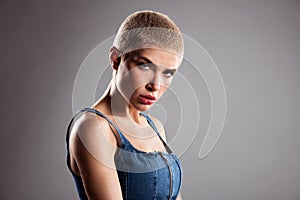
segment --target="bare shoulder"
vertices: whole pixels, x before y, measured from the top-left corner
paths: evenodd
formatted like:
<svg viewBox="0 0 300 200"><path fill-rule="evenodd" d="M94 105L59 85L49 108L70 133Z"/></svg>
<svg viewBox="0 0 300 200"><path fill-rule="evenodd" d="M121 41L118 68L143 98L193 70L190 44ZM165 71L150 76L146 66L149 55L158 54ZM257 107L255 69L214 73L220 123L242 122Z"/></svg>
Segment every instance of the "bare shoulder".
<svg viewBox="0 0 300 200"><path fill-rule="evenodd" d="M153 116L151 116L149 115L152 120L157 128L160 134L165 141L166 141L166 137L164 128L164 124L157 118Z"/></svg>
<svg viewBox="0 0 300 200"><path fill-rule="evenodd" d="M70 139L71 140L74 138L79 137L80 139L84 141L97 139L97 138L105 136L108 140L114 143L114 138L110 133L110 128L108 123L107 120L93 113L85 113L77 120L75 122L71 132Z"/></svg>
<svg viewBox="0 0 300 200"><path fill-rule="evenodd" d="M92 113L85 113L75 123L71 133L70 142L70 152L74 162L77 166L78 172L82 179L85 190L89 199L122 199L122 195L117 173L114 162L114 154L116 150L116 140L111 131L108 122L104 119Z"/></svg>
<svg viewBox="0 0 300 200"><path fill-rule="evenodd" d="M112 133L108 123L104 118L100 117L93 113L84 113L79 119L75 121L74 125L70 134L69 146L72 157L78 162L84 157L88 154L93 157L97 160L112 164L111 158L112 158L116 148L116 138Z"/></svg>

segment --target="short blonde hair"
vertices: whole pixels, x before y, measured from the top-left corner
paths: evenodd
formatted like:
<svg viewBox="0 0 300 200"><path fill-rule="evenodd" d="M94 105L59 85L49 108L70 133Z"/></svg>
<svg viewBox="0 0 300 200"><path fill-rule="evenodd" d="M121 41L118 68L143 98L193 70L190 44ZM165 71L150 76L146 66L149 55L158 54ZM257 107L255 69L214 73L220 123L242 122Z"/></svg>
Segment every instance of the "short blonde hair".
<svg viewBox="0 0 300 200"><path fill-rule="evenodd" d="M140 11L137 11L128 16L122 23L119 28L114 40L113 45L120 51L120 55L123 55L131 51L144 48L148 48L155 47L163 49L174 53L178 55L183 56L184 51L184 47L182 34L180 30L177 26L167 15L157 12L149 10L144 10Z"/></svg>

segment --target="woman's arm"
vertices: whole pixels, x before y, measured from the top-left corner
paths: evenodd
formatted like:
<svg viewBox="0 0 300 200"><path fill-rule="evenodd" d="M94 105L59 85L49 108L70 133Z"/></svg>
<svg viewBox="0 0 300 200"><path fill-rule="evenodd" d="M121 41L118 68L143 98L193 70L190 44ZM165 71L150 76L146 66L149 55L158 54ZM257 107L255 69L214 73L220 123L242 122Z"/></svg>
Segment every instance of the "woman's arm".
<svg viewBox="0 0 300 200"><path fill-rule="evenodd" d="M182 200L182 197L180 191L179 194L176 200Z"/></svg>
<svg viewBox="0 0 300 200"><path fill-rule="evenodd" d="M122 200L122 194L118 178L113 159L116 148L116 140L113 134L111 134L110 129L105 119L96 119L100 117L91 116L89 117L85 117L74 126L70 140L70 152L75 161L80 173L86 193L89 199L96 200Z"/></svg>

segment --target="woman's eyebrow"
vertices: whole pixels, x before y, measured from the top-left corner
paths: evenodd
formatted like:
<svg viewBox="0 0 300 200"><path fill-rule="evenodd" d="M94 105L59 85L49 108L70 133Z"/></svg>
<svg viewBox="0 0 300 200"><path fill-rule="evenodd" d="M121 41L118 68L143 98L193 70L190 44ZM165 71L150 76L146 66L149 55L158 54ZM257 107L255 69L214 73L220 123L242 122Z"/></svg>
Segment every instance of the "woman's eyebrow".
<svg viewBox="0 0 300 200"><path fill-rule="evenodd" d="M171 72L175 73L177 70L178 69L167 69L164 71Z"/></svg>
<svg viewBox="0 0 300 200"><path fill-rule="evenodd" d="M148 63L150 63L154 65L155 67L158 65L155 64L149 59L143 56L139 56L141 55L137 56L142 59ZM177 68L173 68L171 69L165 69L169 71L176 72L177 70Z"/></svg>
<svg viewBox="0 0 300 200"><path fill-rule="evenodd" d="M140 58L144 60L148 63L151 63L155 65L152 61L147 58L143 56L137 56Z"/></svg>

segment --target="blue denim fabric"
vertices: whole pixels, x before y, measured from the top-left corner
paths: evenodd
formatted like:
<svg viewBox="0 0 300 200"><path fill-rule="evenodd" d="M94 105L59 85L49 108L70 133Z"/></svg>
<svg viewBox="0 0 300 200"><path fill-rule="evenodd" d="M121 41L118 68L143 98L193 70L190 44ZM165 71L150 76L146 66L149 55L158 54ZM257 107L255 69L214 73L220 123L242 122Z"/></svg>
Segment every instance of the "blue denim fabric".
<svg viewBox="0 0 300 200"><path fill-rule="evenodd" d="M182 170L180 160L161 137L155 125L151 119L147 114L140 112L147 120L149 124L157 134L163 143L168 153L158 151L152 152L146 152L136 149L126 138L116 125L108 118L100 112L91 108L84 108L76 113L71 120L67 130L66 139L67 165L73 177L80 200L84 200L88 199L84 189L81 177L76 175L71 169L70 165L69 144L69 138L71 126L74 120L75 116L81 112L92 112L106 119L117 131L120 136L122 143L121 147L117 149L114 159L116 166L123 197L124 200L151 200L155 199L160 200L175 200L179 193L182 183Z"/></svg>

